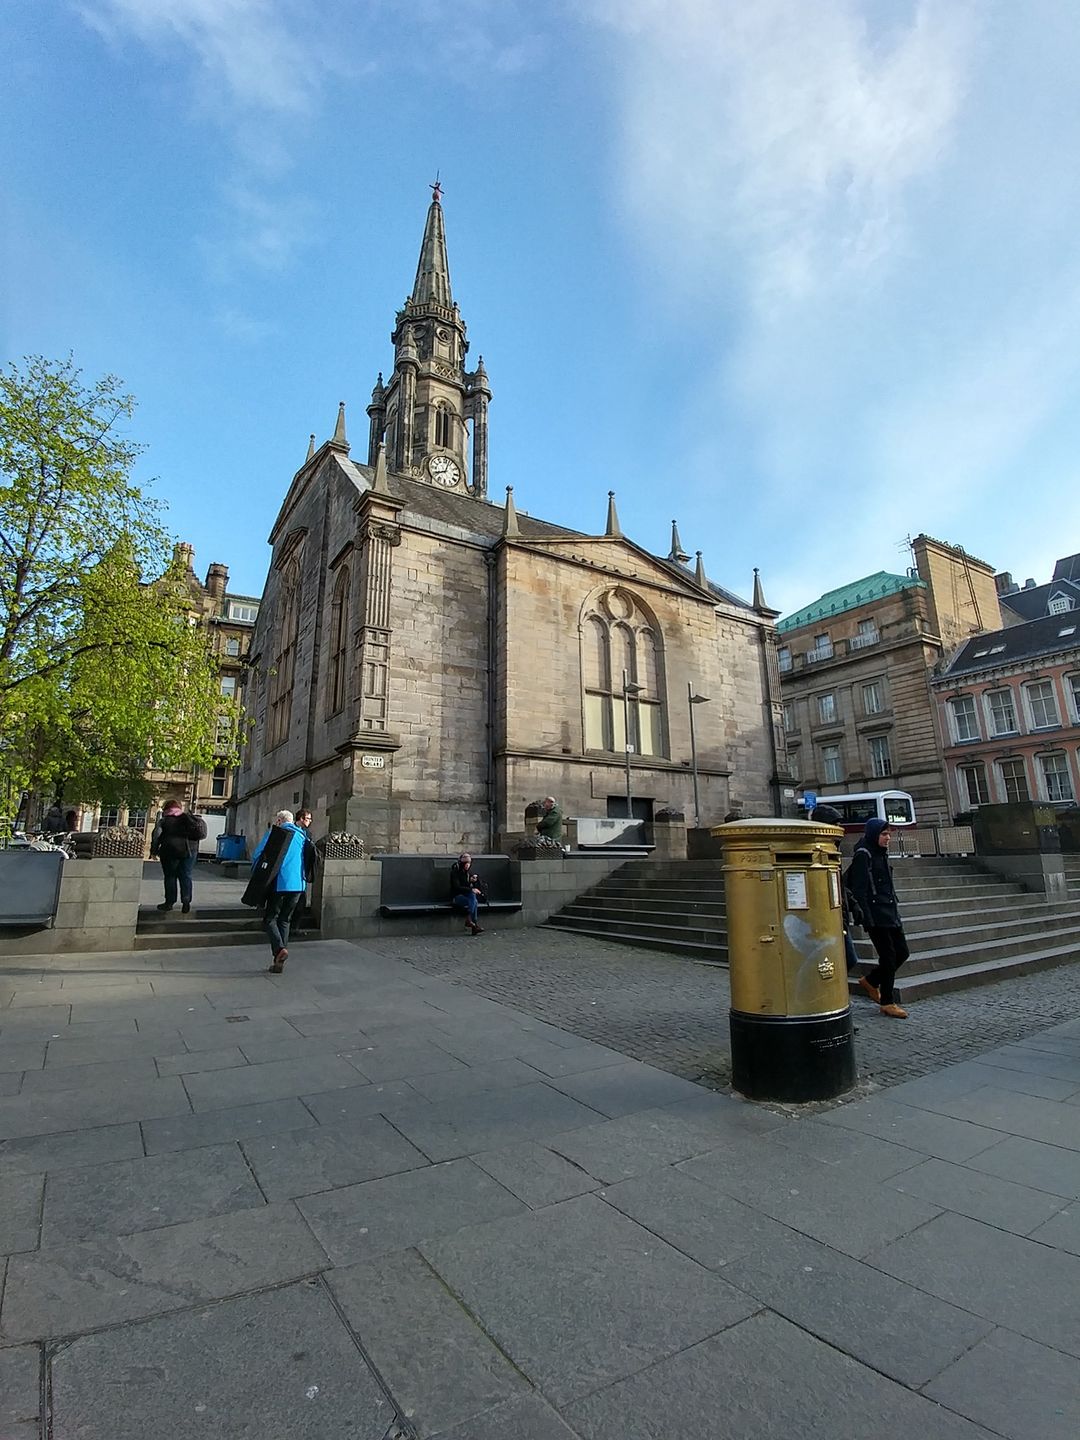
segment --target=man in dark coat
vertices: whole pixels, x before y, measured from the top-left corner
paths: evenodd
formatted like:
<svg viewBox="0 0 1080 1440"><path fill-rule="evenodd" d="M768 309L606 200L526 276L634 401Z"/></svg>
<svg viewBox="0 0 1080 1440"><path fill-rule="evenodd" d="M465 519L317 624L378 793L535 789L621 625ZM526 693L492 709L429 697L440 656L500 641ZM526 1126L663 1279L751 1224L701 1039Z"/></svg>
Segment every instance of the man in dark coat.
<svg viewBox="0 0 1080 1440"><path fill-rule="evenodd" d="M163 912L171 911L175 907L178 887L183 913L190 913L192 898L192 877L200 840L207 835L206 822L193 813L184 811L180 800L172 799L164 804L161 817L155 827L151 841L150 856L158 858L162 866L165 900L155 908Z"/></svg>
<svg viewBox="0 0 1080 1440"><path fill-rule="evenodd" d="M867 821L863 837L857 846L848 873L848 883L864 915L866 928L878 958L878 964L859 980L859 988L880 1006L881 1013L891 1018L907 1018L907 1012L894 1000L894 975L910 954L903 929L888 854L892 831L887 821L875 817Z"/></svg>
<svg viewBox="0 0 1080 1440"><path fill-rule="evenodd" d="M478 876L472 869L472 856L467 852L462 852L457 861L451 868L450 877L451 899L454 907L466 911L465 928L474 936L484 932L478 922L478 902L485 897Z"/></svg>

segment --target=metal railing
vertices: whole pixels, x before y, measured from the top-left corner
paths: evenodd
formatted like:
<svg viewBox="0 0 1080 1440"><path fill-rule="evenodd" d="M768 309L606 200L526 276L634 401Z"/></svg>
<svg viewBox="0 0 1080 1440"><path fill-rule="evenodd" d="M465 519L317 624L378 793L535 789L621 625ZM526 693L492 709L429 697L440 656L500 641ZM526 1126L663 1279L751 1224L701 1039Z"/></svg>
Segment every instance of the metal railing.
<svg viewBox="0 0 1080 1440"><path fill-rule="evenodd" d="M848 643L849 650L859 650L879 643L880 639L880 633L875 630L874 632L862 633L856 635L849 638Z"/></svg>
<svg viewBox="0 0 1080 1440"><path fill-rule="evenodd" d="M833 658L835 652L832 644L807 651L805 653L805 660L808 665L816 662Z"/></svg>

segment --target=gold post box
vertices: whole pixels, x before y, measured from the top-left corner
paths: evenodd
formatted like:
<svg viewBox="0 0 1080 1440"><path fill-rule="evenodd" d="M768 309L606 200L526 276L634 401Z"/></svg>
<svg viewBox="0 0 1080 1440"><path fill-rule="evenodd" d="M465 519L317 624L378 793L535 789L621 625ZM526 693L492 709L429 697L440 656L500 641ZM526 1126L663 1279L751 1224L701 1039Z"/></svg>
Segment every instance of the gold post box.
<svg viewBox="0 0 1080 1440"><path fill-rule="evenodd" d="M796 820L766 819L732 822L712 829L723 845L731 998L730 1018L734 1088L752 1098L797 1101L831 1098L854 1085L856 1073L842 925L840 843L844 831L835 826Z"/></svg>

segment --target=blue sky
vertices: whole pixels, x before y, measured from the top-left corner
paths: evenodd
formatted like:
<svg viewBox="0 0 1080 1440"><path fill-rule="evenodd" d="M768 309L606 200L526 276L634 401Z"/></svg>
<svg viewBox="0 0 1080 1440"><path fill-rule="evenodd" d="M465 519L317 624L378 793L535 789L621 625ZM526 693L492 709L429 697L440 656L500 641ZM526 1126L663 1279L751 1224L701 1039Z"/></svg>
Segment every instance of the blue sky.
<svg viewBox="0 0 1080 1440"><path fill-rule="evenodd" d="M354 456L366 458L366 406L377 370L389 369L391 323L412 282L429 190L441 172L454 294L491 378L491 496L513 484L518 507L586 532L601 531L611 488L625 534L665 554L673 518L712 578L745 595L760 565L769 603L787 611L858 575L911 564L904 538L924 530L1023 578L1048 579L1054 558L1080 549L1080 87L1080 6L1045 0L454 0L6 0L0 26L7 61L0 124L5 179L1 359L73 353L88 378L117 373L140 401L132 433L147 446L139 477L169 504L169 528L196 546L198 568L223 560L236 590L259 590L269 554L265 539L312 430L325 440L345 399Z"/></svg>

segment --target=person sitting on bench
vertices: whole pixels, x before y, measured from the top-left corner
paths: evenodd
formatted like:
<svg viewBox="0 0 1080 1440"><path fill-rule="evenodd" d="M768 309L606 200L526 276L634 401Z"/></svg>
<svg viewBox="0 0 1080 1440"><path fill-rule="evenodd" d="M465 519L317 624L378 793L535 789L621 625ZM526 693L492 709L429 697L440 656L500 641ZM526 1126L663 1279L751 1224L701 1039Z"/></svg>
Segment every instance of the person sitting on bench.
<svg viewBox="0 0 1080 1440"><path fill-rule="evenodd" d="M478 876L472 869L472 856L467 852L462 852L457 861L451 868L450 878L452 903L455 908L465 910L467 915L465 927L474 936L482 933L482 927L478 924L477 917L479 901L485 898Z"/></svg>

